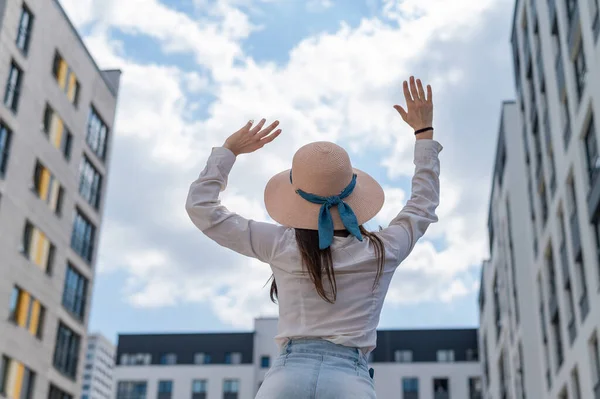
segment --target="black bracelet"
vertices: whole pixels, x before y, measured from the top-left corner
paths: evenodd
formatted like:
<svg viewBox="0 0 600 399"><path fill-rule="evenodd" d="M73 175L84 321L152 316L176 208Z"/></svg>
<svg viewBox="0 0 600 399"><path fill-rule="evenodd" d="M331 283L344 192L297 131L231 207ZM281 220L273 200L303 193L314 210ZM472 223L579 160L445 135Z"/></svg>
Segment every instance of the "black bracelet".
<svg viewBox="0 0 600 399"><path fill-rule="evenodd" d="M432 127L425 127L427 128L420 129L416 131L415 130L415 135L425 132L429 131L430 130L434 130L434 128Z"/></svg>

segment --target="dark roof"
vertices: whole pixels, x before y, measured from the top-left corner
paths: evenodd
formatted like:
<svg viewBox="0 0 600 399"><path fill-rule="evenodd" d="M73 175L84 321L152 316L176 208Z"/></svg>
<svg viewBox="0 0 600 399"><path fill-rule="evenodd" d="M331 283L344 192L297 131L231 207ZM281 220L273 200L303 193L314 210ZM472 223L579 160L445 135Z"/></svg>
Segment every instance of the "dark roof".
<svg viewBox="0 0 600 399"><path fill-rule="evenodd" d="M253 343L254 333L210 333L206 334L130 334L118 335L117 364L120 364L121 354L137 354L142 353L151 355L151 364L160 364L161 355L172 353L177 356L177 364L193 364L195 353L203 353L210 354L212 364L225 364L225 353L238 352L242 354L242 364L248 364L253 362ZM377 347L373 353L373 362L393 362L395 350L412 350L413 362L437 362L437 350L454 350L455 361L477 361L478 343L476 328L468 329L426 329L404 330L381 330L377 332ZM468 351L472 357L468 359Z"/></svg>
<svg viewBox="0 0 600 399"><path fill-rule="evenodd" d="M382 330L377 332L377 347L373 353L373 362L394 362L394 353L398 350L408 350L412 351L412 362L437 362L437 350L454 350L454 360L458 362L463 361L475 361L477 358L478 346L477 329L473 328L471 329L426 329L404 330ZM471 351L473 358L467 359L467 351Z"/></svg>
<svg viewBox="0 0 600 399"><path fill-rule="evenodd" d="M205 353L210 355L212 364L225 364L225 354L239 352L242 356L241 364L248 364L253 362L253 333L206 333L204 334L126 334L118 336L117 364L120 364L121 354L135 354L142 353L151 355L151 364L160 364L161 355L172 353L177 356L177 364L194 364L194 354L199 353Z"/></svg>

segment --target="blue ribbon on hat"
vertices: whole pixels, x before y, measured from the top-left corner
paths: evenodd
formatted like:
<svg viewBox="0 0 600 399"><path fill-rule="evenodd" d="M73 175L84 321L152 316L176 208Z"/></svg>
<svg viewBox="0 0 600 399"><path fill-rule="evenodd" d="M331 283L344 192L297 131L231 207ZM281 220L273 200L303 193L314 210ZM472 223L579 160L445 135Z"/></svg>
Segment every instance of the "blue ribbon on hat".
<svg viewBox="0 0 600 399"><path fill-rule="evenodd" d="M319 247L321 249L329 248L333 241L334 233L334 225L330 210L333 205L337 207L341 220L347 231L361 241L363 239L356 216L350 206L342 200L346 198L352 193L356 185L357 174L354 174L351 181L345 189L338 195L325 197L305 192L299 189L295 190L297 194L307 201L316 204L321 204L318 221ZM290 181L292 176L290 170Z"/></svg>

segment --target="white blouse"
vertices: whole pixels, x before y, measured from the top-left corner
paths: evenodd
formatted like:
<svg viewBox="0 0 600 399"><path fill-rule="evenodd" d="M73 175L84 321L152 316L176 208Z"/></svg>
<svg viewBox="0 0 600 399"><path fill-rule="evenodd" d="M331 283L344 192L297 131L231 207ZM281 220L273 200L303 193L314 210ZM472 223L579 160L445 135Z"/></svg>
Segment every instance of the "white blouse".
<svg viewBox="0 0 600 399"><path fill-rule="evenodd" d="M353 237L335 237L332 246L333 261L337 286L337 298L333 304L324 301L317 293L309 276L303 269L295 238L294 229L272 224L248 220L230 211L222 205L218 194L226 188L228 176L237 158L232 152L222 147L214 148L200 177L191 185L186 204L186 209L193 223L206 235L219 244L244 255L258 259L270 265L278 287L279 318L276 342L281 347L291 338L319 338L347 346L360 348L366 354L376 347L376 331L383 303L394 272L398 266L409 254L417 241L425 232L430 224L438 221L435 211L439 203L439 179L440 167L438 155L443 147L435 140L416 140L414 162L416 168L412 183L412 194L405 206L386 228L376 233L385 245L385 266L378 285L373 291L377 265L373 247L366 238L362 242Z"/></svg>

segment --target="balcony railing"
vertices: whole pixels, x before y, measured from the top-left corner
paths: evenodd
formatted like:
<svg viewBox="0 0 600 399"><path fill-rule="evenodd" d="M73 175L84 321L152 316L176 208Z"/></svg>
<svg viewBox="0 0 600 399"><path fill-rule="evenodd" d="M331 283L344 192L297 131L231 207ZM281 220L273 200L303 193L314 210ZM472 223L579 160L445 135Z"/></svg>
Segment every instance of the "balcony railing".
<svg viewBox="0 0 600 399"><path fill-rule="evenodd" d="M569 22L568 41L569 54L574 55L577 43L578 44L581 33L580 19L579 12L579 8L576 1L572 3L574 3L574 7L573 13Z"/></svg>
<svg viewBox="0 0 600 399"><path fill-rule="evenodd" d="M561 245L560 251L561 265L563 281L564 287L568 289L570 287L571 277L570 278L569 264L567 248L566 243L563 238L563 242Z"/></svg>
<svg viewBox="0 0 600 399"><path fill-rule="evenodd" d="M581 259L582 252L580 234L579 224L576 210L570 217L570 226L572 243L573 255L575 256L575 260L578 261Z"/></svg>
<svg viewBox="0 0 600 399"><path fill-rule="evenodd" d="M445 392L436 392L435 391L433 399L448 399L450 398L449 393Z"/></svg>
<svg viewBox="0 0 600 399"><path fill-rule="evenodd" d="M568 325L569 341L571 345L573 344L576 338L577 334L576 323L575 317L573 314L572 317Z"/></svg>

